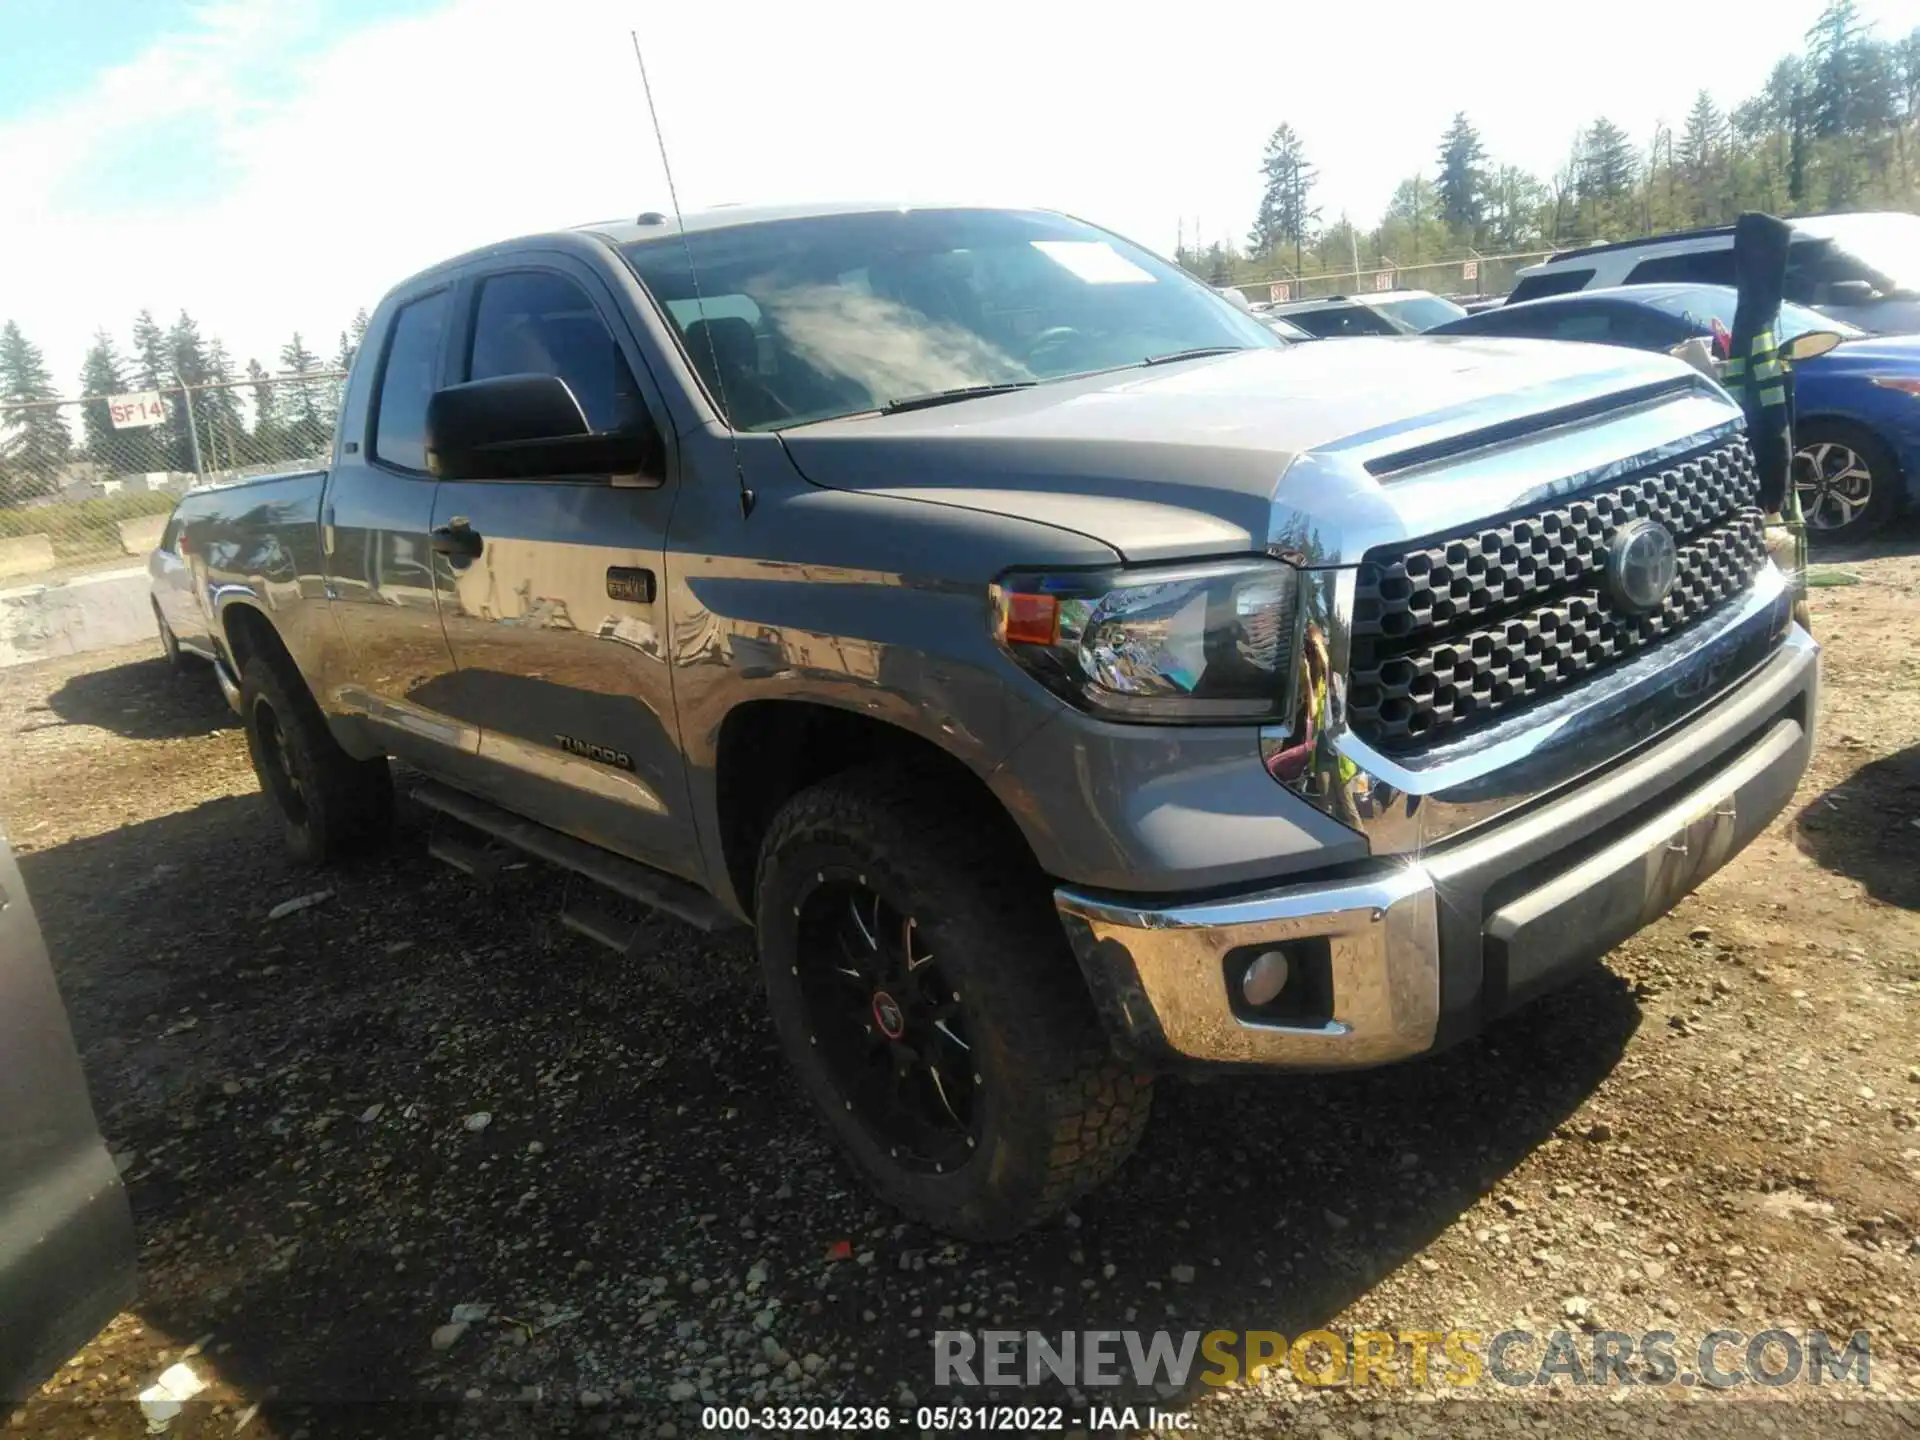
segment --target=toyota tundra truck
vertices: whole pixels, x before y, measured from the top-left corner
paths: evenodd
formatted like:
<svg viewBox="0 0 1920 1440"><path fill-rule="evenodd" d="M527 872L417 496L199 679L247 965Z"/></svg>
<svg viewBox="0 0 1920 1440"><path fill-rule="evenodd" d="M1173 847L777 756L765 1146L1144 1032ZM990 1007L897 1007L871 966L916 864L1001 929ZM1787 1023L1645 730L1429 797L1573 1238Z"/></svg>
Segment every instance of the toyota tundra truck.
<svg viewBox="0 0 1920 1440"><path fill-rule="evenodd" d="M804 1092L858 1172L900 1210L958 1236L1003 1237L1038 1222L1114 1172L1146 1125L1154 1076L1210 1068L1325 1070L1409 1061L1472 1034L1656 918L1749 842L1789 801L1813 743L1818 655L1768 547L1740 411L1710 379L1670 358L1575 344L1407 337L1290 348L1201 282L1117 236L1058 213L1010 209L822 206L643 215L479 249L402 282L380 304L345 385L326 469L242 482L183 498L167 535L187 604L168 611L174 641L211 656L293 853L319 863L378 844L393 808L390 758L402 762L446 859L525 851L587 876L620 904L564 918L617 948L637 950L618 909L635 899L709 930L752 931L775 1027Z"/></svg>

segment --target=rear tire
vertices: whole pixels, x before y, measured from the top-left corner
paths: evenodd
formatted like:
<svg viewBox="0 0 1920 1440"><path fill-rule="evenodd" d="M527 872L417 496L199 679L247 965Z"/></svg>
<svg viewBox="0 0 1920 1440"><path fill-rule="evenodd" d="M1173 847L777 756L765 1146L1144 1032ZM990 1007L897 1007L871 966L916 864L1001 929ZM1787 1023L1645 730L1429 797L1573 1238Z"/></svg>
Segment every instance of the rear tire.
<svg viewBox="0 0 1920 1440"><path fill-rule="evenodd" d="M186 660L177 638L156 601L151 601L164 659L169 669L177 674L186 670Z"/></svg>
<svg viewBox="0 0 1920 1440"><path fill-rule="evenodd" d="M1109 1177L1135 1147L1151 1111L1151 1079L1116 1058L1094 1014L1041 875L1010 853L1001 829L943 787L885 768L837 776L793 798L774 819L761 849L756 898L759 952L775 1025L789 1060L841 1149L883 1200L938 1230L969 1239L1005 1239L1042 1221Z"/></svg>
<svg viewBox="0 0 1920 1440"><path fill-rule="evenodd" d="M291 857L303 864L322 865L380 842L391 824L393 800L391 776L384 756L363 762L347 754L335 741L316 702L289 663L274 656L257 655L247 661L241 676L242 712L250 756L263 793L282 822L285 841Z"/></svg>
<svg viewBox="0 0 1920 1440"><path fill-rule="evenodd" d="M1883 527L1897 512L1902 485L1898 464L1889 448L1873 433L1846 422L1814 420L1794 434L1793 481L1797 488L1810 545L1827 546L1851 543L1869 537Z"/></svg>

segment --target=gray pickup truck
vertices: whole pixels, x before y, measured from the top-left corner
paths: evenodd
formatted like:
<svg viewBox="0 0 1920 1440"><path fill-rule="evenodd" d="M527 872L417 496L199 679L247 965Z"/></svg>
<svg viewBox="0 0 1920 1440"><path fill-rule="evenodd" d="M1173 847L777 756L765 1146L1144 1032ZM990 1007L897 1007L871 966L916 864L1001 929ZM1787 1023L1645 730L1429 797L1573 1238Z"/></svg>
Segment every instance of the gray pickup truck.
<svg viewBox="0 0 1920 1440"><path fill-rule="evenodd" d="M390 756L413 768L455 863L513 846L708 928L753 930L776 1028L803 1087L856 1167L901 1210L962 1236L1004 1236L1040 1220L1113 1171L1142 1132L1155 1073L1201 1067L1342 1068L1411 1059L1470 1034L1653 919L1749 841L1788 802L1811 748L1818 653L1768 552L1739 411L1709 379L1668 358L1569 344L1404 338L1292 347L1180 270L1105 232L1052 212L862 206L658 214L499 244L404 281L380 305L346 384L329 468L189 494L167 532L191 604L168 621L177 642L212 655L294 852L317 863L375 843L391 812ZM568 922L626 947L614 904Z"/></svg>

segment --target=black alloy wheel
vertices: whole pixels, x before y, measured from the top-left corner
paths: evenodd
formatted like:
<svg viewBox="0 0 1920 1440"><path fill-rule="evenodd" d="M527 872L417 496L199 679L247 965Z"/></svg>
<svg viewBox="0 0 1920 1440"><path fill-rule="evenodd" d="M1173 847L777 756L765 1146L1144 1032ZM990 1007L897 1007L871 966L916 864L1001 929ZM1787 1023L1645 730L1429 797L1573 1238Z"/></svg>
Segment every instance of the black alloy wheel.
<svg viewBox="0 0 1920 1440"><path fill-rule="evenodd" d="M979 1142L975 1073L962 994L942 968L914 917L897 912L859 874L824 870L803 891L799 902L797 964L807 1023L853 1115L900 1166L916 1172L942 1174L961 1165Z"/></svg>

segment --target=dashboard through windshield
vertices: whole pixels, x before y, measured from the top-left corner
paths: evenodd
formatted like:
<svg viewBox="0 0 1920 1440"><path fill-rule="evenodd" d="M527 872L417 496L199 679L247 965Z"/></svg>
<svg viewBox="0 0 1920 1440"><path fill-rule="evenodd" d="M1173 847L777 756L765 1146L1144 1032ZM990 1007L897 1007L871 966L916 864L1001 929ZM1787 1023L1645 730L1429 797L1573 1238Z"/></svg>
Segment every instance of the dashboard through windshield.
<svg viewBox="0 0 1920 1440"><path fill-rule="evenodd" d="M661 235L621 247L638 276L672 322L689 361L730 424L742 430L774 430L971 388L1036 383L1198 351L1283 346L1269 329L1181 270L1102 230L1045 212L952 209L880 211L776 220Z"/></svg>

